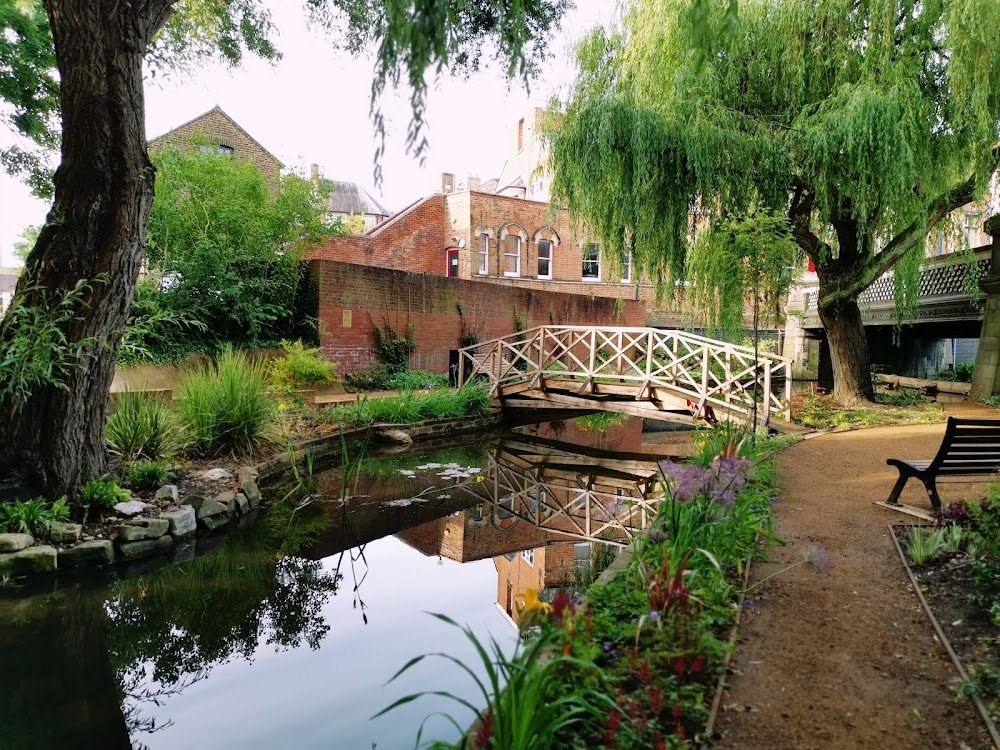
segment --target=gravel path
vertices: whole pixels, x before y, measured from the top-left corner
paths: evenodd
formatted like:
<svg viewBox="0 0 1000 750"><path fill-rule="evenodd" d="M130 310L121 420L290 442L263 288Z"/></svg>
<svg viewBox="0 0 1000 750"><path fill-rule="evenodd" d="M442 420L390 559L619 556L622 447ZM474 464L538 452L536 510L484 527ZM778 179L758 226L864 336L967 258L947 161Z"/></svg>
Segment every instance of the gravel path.
<svg viewBox="0 0 1000 750"><path fill-rule="evenodd" d="M789 563L802 559L807 548L820 546L832 557L833 568L824 575L809 565L800 565L752 590L740 629L741 638L716 726L717 748L731 750L793 750L857 748L991 748L987 733L970 699L956 697L958 676L911 589L889 534L889 525L916 522L913 518L873 505L887 496L898 473L884 463L888 457L931 458L942 440L944 424L870 429L824 435L794 445L778 457L779 482L785 496L778 502L775 532L790 544L771 548L772 563L755 565L754 580L760 580ZM911 480L899 501L930 509L921 483ZM977 487L962 483L942 488L945 502L967 496Z"/></svg>

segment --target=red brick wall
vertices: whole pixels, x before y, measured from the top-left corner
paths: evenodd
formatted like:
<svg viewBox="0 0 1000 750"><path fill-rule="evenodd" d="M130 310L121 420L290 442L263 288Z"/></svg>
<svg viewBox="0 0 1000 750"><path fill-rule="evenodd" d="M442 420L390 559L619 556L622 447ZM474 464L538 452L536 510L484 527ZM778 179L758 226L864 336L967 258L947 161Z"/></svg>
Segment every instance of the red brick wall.
<svg viewBox="0 0 1000 750"><path fill-rule="evenodd" d="M602 259L600 281L582 281L583 246L591 239L574 231L566 211L553 209L546 203L473 191L462 191L457 193L433 195L418 202L366 235L329 239L322 247L309 253L309 257L445 276L447 272L446 249L465 243L459 254L459 276L514 287L611 298L638 299L648 308L652 307L653 289L649 284L621 284ZM522 227L527 235L521 246L519 277L504 277L502 242L506 227L512 224ZM552 250L551 279L538 279L538 237L558 240ZM491 230L488 276L478 275L481 238L476 232L482 227Z"/></svg>
<svg viewBox="0 0 1000 750"><path fill-rule="evenodd" d="M446 239L444 196L434 195L419 202L388 220L367 235L330 238L320 247L307 253L308 258L331 260L426 274L445 275L446 267L445 246L451 242L451 233Z"/></svg>
<svg viewBox="0 0 1000 750"><path fill-rule="evenodd" d="M522 289L473 280L456 279L325 260L313 260L312 269L319 282L319 317L322 347L327 358L340 364L340 373L362 369L378 363L373 347L373 327L386 319L402 334L410 321L414 324L417 348L411 357L411 368L447 373L449 350L458 348L463 323L458 312L458 302L462 307L467 331L476 332L483 341L512 333L516 330L515 313L523 317L526 327L557 324L643 326L646 317L643 303L622 301L619 317L615 315L616 300Z"/></svg>

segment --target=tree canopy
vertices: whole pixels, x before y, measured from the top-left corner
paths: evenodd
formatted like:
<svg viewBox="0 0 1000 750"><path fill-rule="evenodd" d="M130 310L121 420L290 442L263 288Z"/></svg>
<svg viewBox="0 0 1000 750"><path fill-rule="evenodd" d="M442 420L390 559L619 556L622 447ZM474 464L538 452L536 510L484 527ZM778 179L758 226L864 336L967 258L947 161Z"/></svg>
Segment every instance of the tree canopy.
<svg viewBox="0 0 1000 750"><path fill-rule="evenodd" d="M108 461L104 437L108 396L115 364L143 260L155 171L146 151L143 83L144 65L191 65L206 54L218 54L235 64L247 53L275 56L269 15L262 0L145 0L130 3L81 0L0 0L0 40L10 46L0 48L0 112L13 107L15 132L54 130L54 81L58 81L61 162L53 177L53 207L26 262L12 308L20 313L0 320L0 360L32 343L38 325L58 328L50 346L38 352L75 365L52 381L35 383L28 390L5 383L6 371L0 371L0 412L17 415L0 424L0 474L19 469L49 496L72 495L86 481L104 473ZM434 73L476 65L482 54L497 57L511 74L531 75L531 57L544 54L549 30L559 22L569 0L305 0L305 11L349 46L377 48L371 108L377 133L385 131L378 104L382 90L404 80L411 86L413 111L408 144L420 154L428 69ZM21 63L41 81L36 87L10 87L19 80L10 66ZM70 313L56 319L44 313L57 304Z"/></svg>
<svg viewBox="0 0 1000 750"><path fill-rule="evenodd" d="M589 223L610 253L632 252L633 262L666 289L683 276L691 238L689 212L694 207L711 222L746 214L753 205L783 214L797 244L816 264L820 285L820 312L830 344L838 396L849 402L872 396L867 355L856 297L908 253L921 253L926 232L949 212L980 195L996 165L1000 98L1000 48L992 38L1000 18L1000 4L963 0L740 0L738 23L734 28L729 7L694 14L690 0L627 0L619 27L609 34L596 30L579 46L577 83L552 147L555 195ZM708 50L691 44L698 38Z"/></svg>

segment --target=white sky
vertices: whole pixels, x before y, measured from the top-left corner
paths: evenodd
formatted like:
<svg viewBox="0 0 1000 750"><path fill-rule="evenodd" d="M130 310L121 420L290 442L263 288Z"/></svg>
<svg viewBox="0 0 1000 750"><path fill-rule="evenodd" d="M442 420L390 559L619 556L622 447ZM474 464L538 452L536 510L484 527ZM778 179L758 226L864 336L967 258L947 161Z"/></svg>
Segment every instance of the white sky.
<svg viewBox="0 0 1000 750"><path fill-rule="evenodd" d="M278 34L277 45L285 57L275 66L251 58L237 71L213 65L193 75L147 82L147 135L154 138L218 105L288 167L306 175L311 163L317 163L325 177L357 182L378 197L390 212L440 188L440 173L452 172L460 182L470 173L485 179L499 175L506 157L507 130L533 106L543 106L554 91L563 91L573 76L570 44L597 23L608 24L615 9L615 0L578 0L564 19L562 31L552 41L552 57L528 94L518 82L508 89L499 66L492 66L466 81L444 78L430 94L426 119L430 146L424 167L403 152L410 111L406 91L383 101L389 137L383 163L383 184L379 192L373 186L373 156L376 143L368 112L373 61L353 59L336 49L317 31L307 30L299 4L269 0ZM0 267L14 265L13 244L27 225L43 223L49 205L30 196L25 186L0 172ZM13 136L0 129L0 145L9 145Z"/></svg>

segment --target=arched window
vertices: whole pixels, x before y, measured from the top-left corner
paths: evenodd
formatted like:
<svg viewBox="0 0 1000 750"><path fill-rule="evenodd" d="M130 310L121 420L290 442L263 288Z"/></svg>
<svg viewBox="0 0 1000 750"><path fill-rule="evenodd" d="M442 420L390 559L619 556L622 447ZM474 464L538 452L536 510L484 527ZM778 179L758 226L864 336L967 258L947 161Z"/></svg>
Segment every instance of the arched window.
<svg viewBox="0 0 1000 750"><path fill-rule="evenodd" d="M490 272L490 246L493 240L494 234L494 230L483 227L478 227L475 231L477 252L476 267L475 273L479 275L488 275Z"/></svg>
<svg viewBox="0 0 1000 750"><path fill-rule="evenodd" d="M521 275L521 255L528 239L528 235L525 229L516 223L509 223L502 228L500 234L501 271L504 276L511 277L517 277Z"/></svg>

